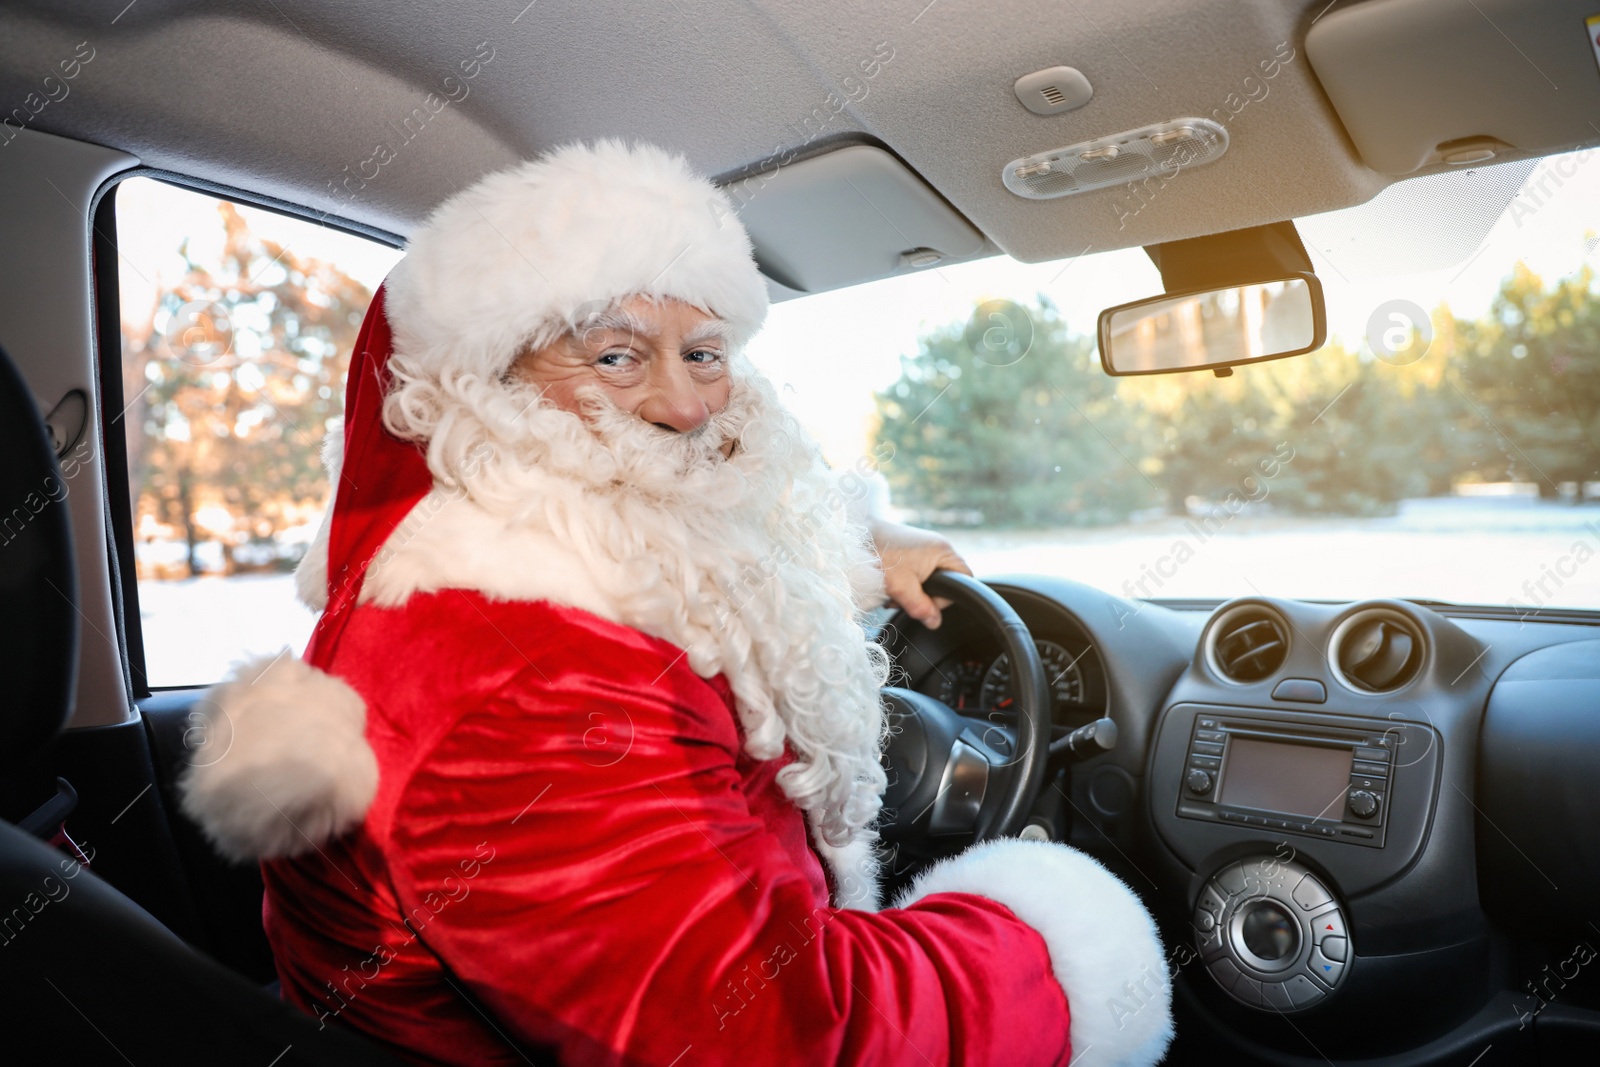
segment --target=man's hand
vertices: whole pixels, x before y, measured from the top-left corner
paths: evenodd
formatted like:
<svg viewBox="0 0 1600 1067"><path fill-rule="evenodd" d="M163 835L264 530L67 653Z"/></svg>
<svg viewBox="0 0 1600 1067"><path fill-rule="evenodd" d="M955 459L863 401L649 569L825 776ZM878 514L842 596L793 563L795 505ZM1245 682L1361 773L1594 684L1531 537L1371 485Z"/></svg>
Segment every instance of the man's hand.
<svg viewBox="0 0 1600 1067"><path fill-rule="evenodd" d="M949 600L931 598L922 589L923 582L937 569L953 570L972 575L970 567L945 538L933 532L881 519L871 519L868 528L881 561L886 591L891 603L930 629L938 628L942 620L941 609L949 604Z"/></svg>

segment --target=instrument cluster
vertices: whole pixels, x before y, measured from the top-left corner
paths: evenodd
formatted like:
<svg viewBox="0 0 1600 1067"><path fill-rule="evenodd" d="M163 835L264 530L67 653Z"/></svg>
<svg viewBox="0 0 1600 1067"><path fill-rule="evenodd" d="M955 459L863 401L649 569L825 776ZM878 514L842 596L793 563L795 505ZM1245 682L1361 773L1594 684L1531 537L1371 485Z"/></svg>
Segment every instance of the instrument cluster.
<svg viewBox="0 0 1600 1067"><path fill-rule="evenodd" d="M1009 710L1016 698L1012 688L1009 655L990 647L954 649L932 667L917 688L959 712L972 715ZM1050 689L1055 724L1070 728L1090 722L1104 714L1105 702L1104 675L1092 644L1079 637L1063 634L1034 637Z"/></svg>

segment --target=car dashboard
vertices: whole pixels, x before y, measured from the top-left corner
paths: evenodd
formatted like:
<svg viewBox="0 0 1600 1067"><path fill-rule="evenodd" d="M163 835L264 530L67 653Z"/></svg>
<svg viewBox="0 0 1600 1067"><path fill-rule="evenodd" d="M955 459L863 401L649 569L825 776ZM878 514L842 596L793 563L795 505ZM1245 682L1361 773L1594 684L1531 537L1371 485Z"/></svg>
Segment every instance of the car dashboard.
<svg viewBox="0 0 1600 1067"><path fill-rule="evenodd" d="M1117 724L1118 744L1105 754L1058 769L1069 843L1094 855L1144 897L1163 930L1180 1032L1174 1058L1227 1054L1236 1062L1323 1063L1329 1057L1396 1056L1395 1063L1468 1062L1480 1049L1600 1048L1600 982L1582 966L1600 944L1600 844L1587 823L1600 791L1600 620L1580 613L1539 617L1396 600L1329 603L1256 596L1221 603L1132 601L1072 581L1011 575L988 582L1029 626L1050 679L1055 737L1107 715ZM916 690L973 717L1001 719L1010 705L1008 662L975 621L953 608L934 632L898 617L879 635L896 667L891 683Z"/></svg>

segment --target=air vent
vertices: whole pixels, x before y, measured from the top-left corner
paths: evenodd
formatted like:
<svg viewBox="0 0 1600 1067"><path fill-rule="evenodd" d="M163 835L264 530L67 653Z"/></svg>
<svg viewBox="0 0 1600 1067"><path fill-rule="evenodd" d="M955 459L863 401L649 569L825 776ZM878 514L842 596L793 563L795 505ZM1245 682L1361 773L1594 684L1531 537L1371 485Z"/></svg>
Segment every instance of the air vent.
<svg viewBox="0 0 1600 1067"><path fill-rule="evenodd" d="M1213 670L1227 680L1241 684L1255 683L1270 677L1281 668L1287 656L1289 645L1288 626L1277 613L1263 606L1247 604L1228 609L1211 626L1206 639L1206 656Z"/></svg>
<svg viewBox="0 0 1600 1067"><path fill-rule="evenodd" d="M1418 625L1412 619L1397 611L1384 608L1373 608L1355 613L1337 627L1330 642L1330 660L1340 681L1353 690L1368 693L1387 693L1401 688L1416 677L1424 657L1424 641Z"/></svg>
<svg viewBox="0 0 1600 1067"><path fill-rule="evenodd" d="M1040 90L1041 94L1049 105L1059 105L1065 103L1067 98L1060 88L1054 85L1049 85Z"/></svg>

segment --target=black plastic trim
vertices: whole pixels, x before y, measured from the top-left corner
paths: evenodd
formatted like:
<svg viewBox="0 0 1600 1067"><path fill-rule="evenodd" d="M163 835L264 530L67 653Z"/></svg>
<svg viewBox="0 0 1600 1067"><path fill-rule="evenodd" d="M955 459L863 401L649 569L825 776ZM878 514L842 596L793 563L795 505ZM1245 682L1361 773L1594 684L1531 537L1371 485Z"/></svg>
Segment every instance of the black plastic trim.
<svg viewBox="0 0 1600 1067"><path fill-rule="evenodd" d="M105 490L103 506L107 522L108 551L114 617L130 703L149 694L135 566L132 503L127 490L130 483L125 431L112 426L125 414L123 397L119 262L115 213L115 190L123 175L116 176L100 190L92 207L92 300L96 342L94 356L100 400L101 421L96 428L101 444ZM107 412L119 411L106 423Z"/></svg>
<svg viewBox="0 0 1600 1067"><path fill-rule="evenodd" d="M1541 942L1594 937L1594 902L1600 898L1600 838L1583 830L1600 806L1600 710L1600 639L1556 645L1532 652L1513 663L1497 680L1482 721L1478 765L1478 880L1484 907L1491 917L1519 937Z"/></svg>

